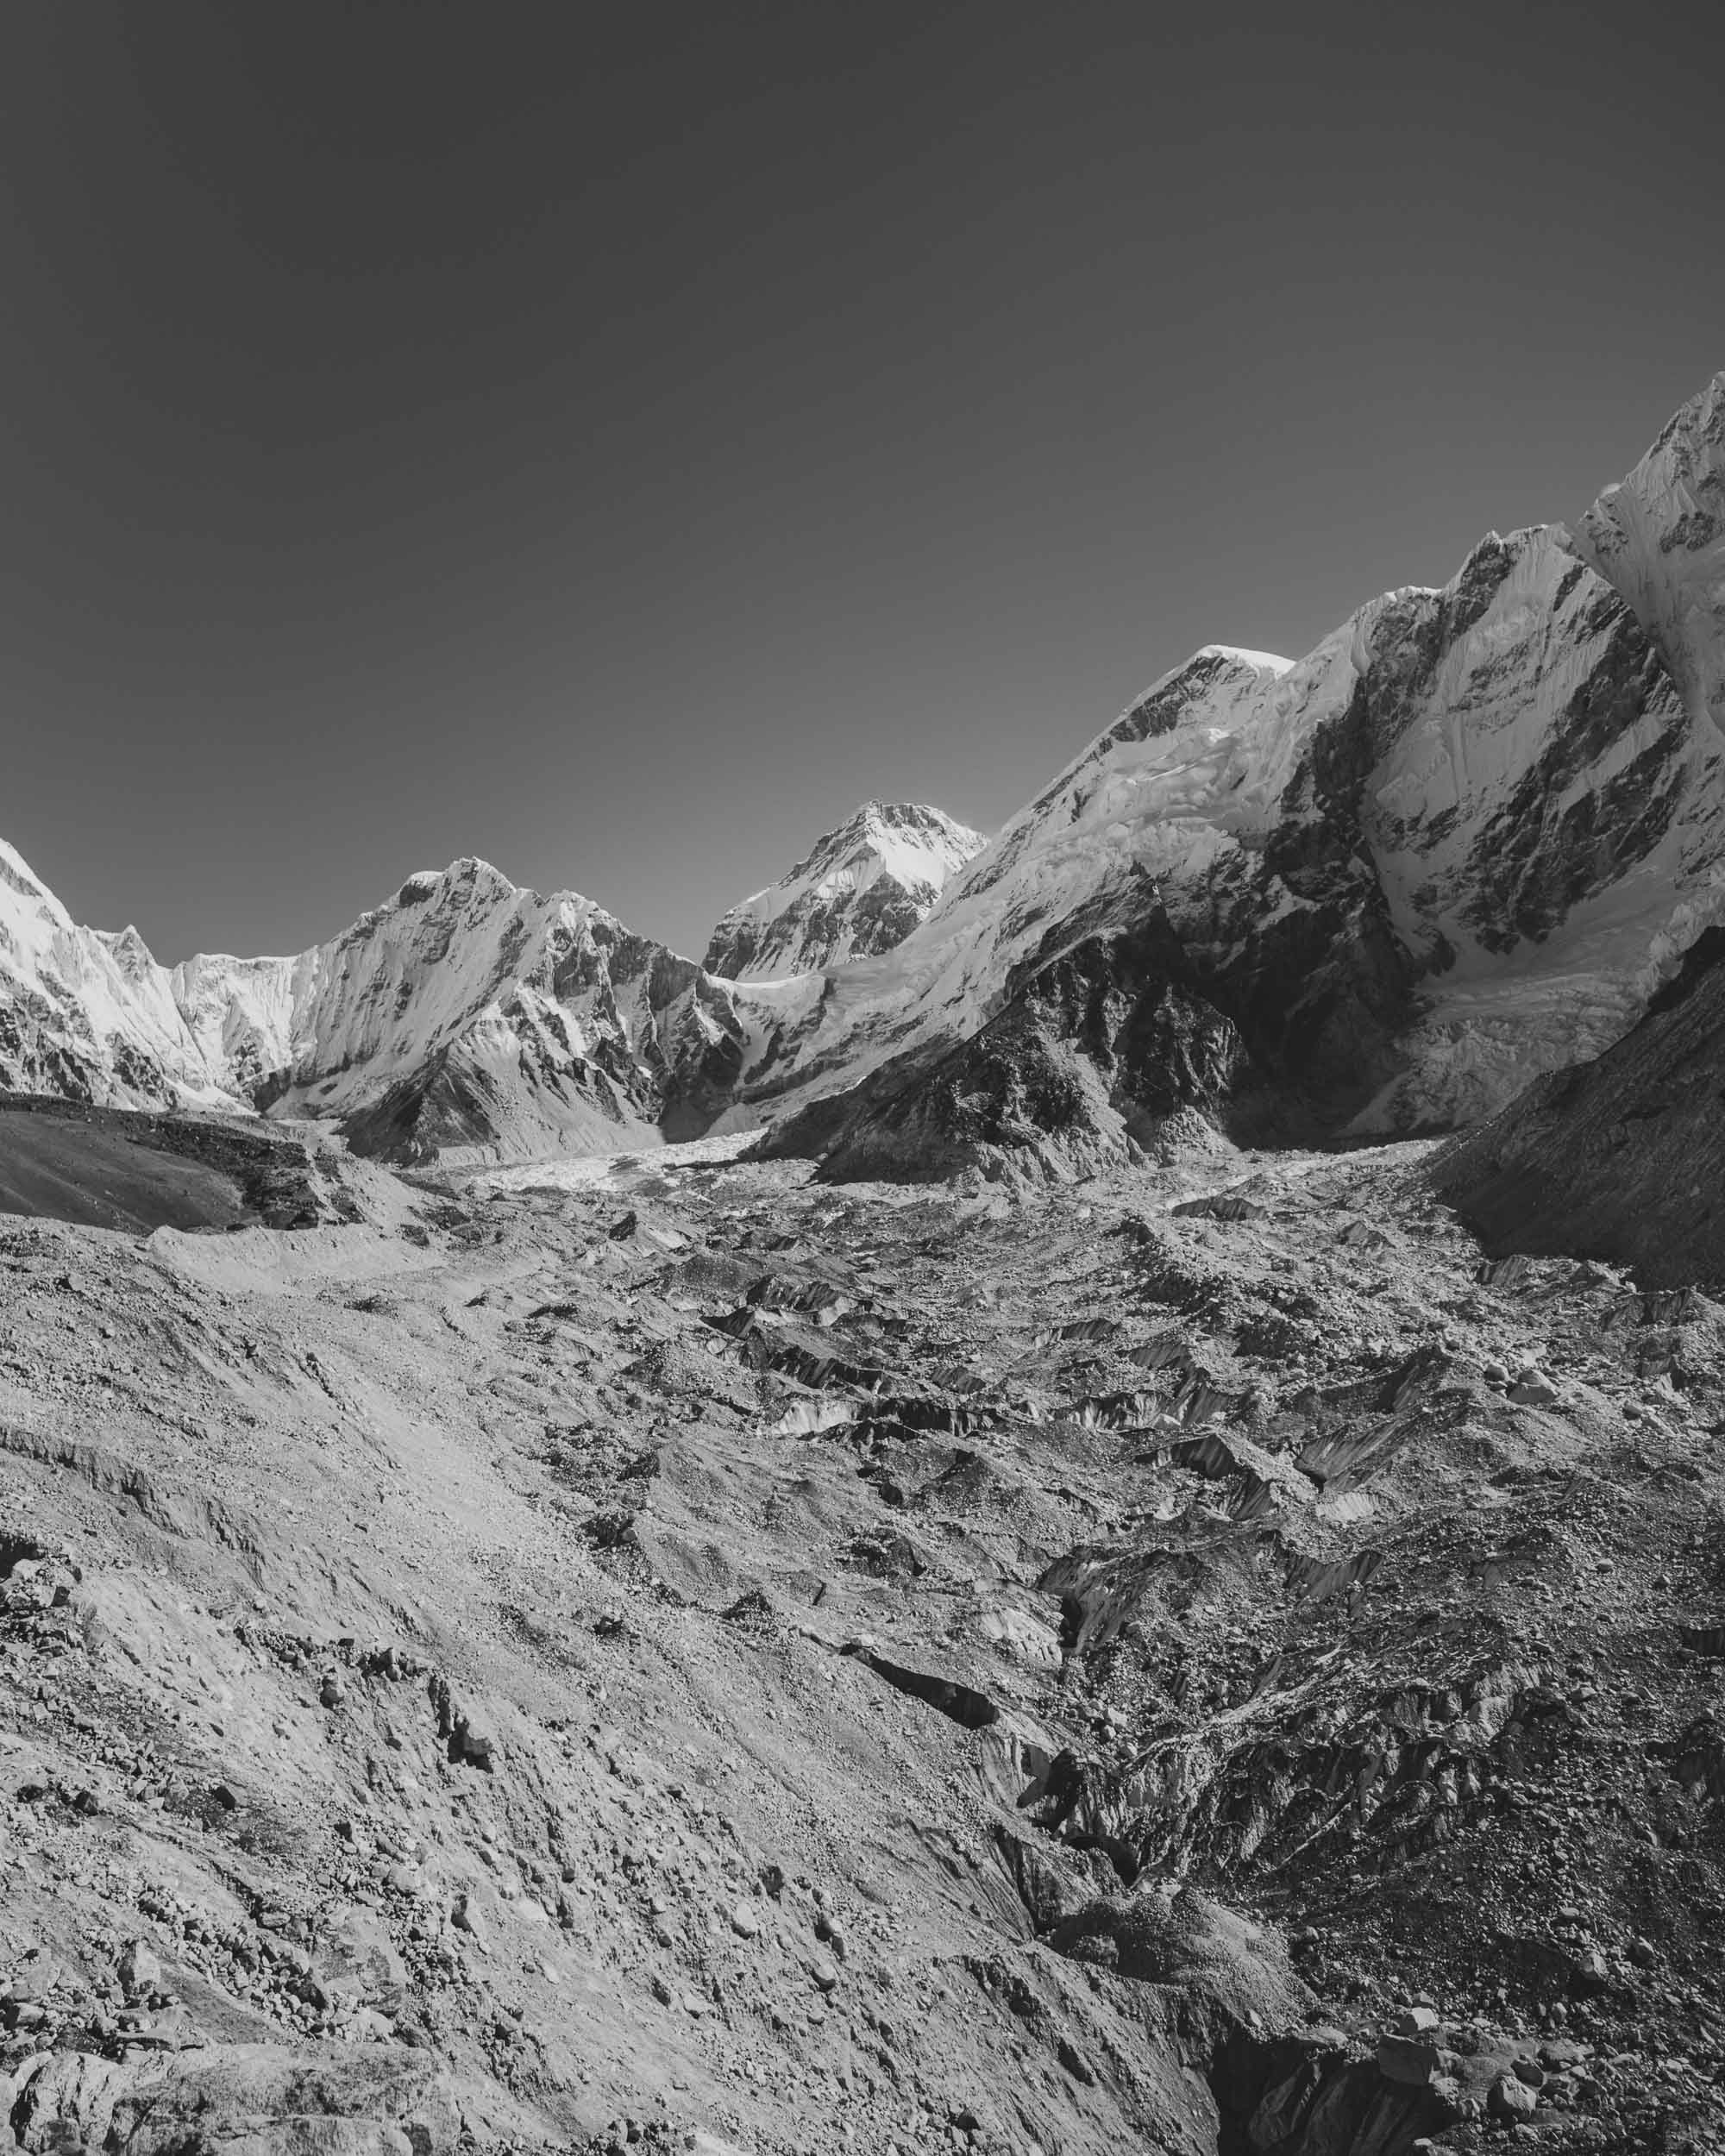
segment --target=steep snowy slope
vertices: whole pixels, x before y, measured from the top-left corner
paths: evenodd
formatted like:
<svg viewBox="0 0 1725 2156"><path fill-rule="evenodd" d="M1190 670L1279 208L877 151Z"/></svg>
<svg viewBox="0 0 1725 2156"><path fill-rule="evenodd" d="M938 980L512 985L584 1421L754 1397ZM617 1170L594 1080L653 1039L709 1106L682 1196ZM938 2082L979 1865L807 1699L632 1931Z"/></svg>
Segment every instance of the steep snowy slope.
<svg viewBox="0 0 1725 2156"><path fill-rule="evenodd" d="M712 974L739 980L768 979L814 971L894 949L925 918L950 880L982 851L987 840L937 809L919 805L890 805L870 801L818 844L777 882L732 907L713 931L703 963Z"/></svg>
<svg viewBox="0 0 1725 2156"><path fill-rule="evenodd" d="M1725 743L1687 710L1640 625L1616 593L1569 555L1565 533L1528 535L1487 607L1446 651L1434 678L1364 783L1360 828L1397 940L1415 967L1413 1021L1396 1044L1407 1069L1363 1119L1369 1127L1466 1121L1493 1111L1536 1073L1597 1051L1628 1026L1696 936L1725 909Z"/></svg>
<svg viewBox="0 0 1725 2156"><path fill-rule="evenodd" d="M1646 457L1620 485L1608 488L1581 521L1576 536L1577 549L1625 596L1657 643L1694 713L1705 714L1725 733L1725 373L1675 414Z"/></svg>
<svg viewBox="0 0 1725 2156"><path fill-rule="evenodd" d="M56 1094L105 1105L146 1106L182 1102L210 1107L241 1107L207 1067L175 1004L168 976L154 959L134 928L110 934L80 926L11 847L0 841L0 1086L15 1090Z"/></svg>

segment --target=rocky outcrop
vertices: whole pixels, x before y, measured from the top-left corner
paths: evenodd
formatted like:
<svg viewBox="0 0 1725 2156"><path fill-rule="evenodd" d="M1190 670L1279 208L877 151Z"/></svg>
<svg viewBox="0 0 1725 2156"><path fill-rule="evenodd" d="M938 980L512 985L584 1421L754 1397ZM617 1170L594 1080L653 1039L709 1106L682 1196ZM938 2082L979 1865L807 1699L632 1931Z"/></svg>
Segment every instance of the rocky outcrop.
<svg viewBox="0 0 1725 2156"><path fill-rule="evenodd" d="M892 950L926 918L944 887L986 844L985 839L935 808L921 805L869 802L839 828L826 835L782 879L732 907L714 930L703 962L710 972L731 979L768 979L818 970Z"/></svg>
<svg viewBox="0 0 1725 2156"><path fill-rule="evenodd" d="M77 2049L41 2053L0 2089L9 2100L6 2117L20 2147L34 2152L82 2146L104 2147L121 2156L444 2156L455 2147L461 2121L448 2078L428 2050L380 2044L367 2048L332 2042L294 2047L265 2043L211 2045L183 2059L116 2062Z"/></svg>
<svg viewBox="0 0 1725 2156"><path fill-rule="evenodd" d="M1057 1178L1090 1171L1101 1159L1127 1160L1162 1148L1192 1110L1243 1126L1253 1070L1239 1029L1201 994L1165 916L1154 907L1138 931L1093 938L1031 974L998 1016L953 1048L912 1050L881 1066L852 1091L819 1101L780 1125L757 1148L761 1157L818 1156L825 1180L919 1180L977 1169L990 1178L1028 1170Z"/></svg>
<svg viewBox="0 0 1725 2156"><path fill-rule="evenodd" d="M113 2104L108 2140L117 2156L218 2156L223 2150L244 2150L247 2156L298 2156L305 2150L329 2151L329 2156L445 2156L455 2145L461 2120L445 2075L428 2051L397 2046L330 2044L294 2051L267 2045L220 2046L194 2064L184 2063L142 2081Z"/></svg>

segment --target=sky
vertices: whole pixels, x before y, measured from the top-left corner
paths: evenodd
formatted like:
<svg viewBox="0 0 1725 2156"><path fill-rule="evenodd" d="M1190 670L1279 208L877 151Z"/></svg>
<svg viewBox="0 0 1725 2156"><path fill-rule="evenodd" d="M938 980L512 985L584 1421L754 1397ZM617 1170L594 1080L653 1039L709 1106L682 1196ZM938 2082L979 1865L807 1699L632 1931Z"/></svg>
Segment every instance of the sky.
<svg viewBox="0 0 1725 2156"><path fill-rule="evenodd" d="M1718 215L1725 147L1709 97L1725 68L1725 30L1689 9L1366 6L797 5L204 4L82 3L0 12L0 829L82 921L138 927L159 956L294 950L336 932L415 870L476 852L521 884L583 890L638 929L696 953L724 906L778 874L864 798L925 799L994 829L1154 677L1209 640L1298 655L1382 588L1446 580L1484 531L1578 515L1725 361Z"/></svg>

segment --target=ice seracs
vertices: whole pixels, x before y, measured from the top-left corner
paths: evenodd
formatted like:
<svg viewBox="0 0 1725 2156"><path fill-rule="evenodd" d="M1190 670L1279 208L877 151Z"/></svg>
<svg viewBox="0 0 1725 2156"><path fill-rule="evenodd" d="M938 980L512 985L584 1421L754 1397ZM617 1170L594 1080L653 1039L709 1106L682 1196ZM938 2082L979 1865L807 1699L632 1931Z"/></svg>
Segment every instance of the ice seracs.
<svg viewBox="0 0 1725 2156"><path fill-rule="evenodd" d="M878 956L896 946L926 917L947 884L987 843L983 837L933 806L870 801L819 842L778 881L733 906L712 932L704 962L709 972L734 980L764 980L825 969L856 958Z"/></svg>

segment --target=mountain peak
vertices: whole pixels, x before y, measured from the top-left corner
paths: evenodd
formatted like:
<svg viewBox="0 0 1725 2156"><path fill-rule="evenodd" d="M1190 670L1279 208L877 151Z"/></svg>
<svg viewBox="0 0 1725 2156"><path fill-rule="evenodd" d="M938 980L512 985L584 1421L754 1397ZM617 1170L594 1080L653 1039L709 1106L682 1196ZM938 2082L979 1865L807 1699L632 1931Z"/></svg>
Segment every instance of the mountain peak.
<svg viewBox="0 0 1725 2156"><path fill-rule="evenodd" d="M807 875L823 864L846 857L857 848L890 849L908 847L913 853L934 856L963 851L965 858L981 849L982 837L938 808L924 804L885 802L874 799L864 802L851 816L821 837L806 857L793 866L778 886L767 887L769 891ZM913 876L926 876L928 862L907 859L903 865Z"/></svg>
<svg viewBox="0 0 1725 2156"><path fill-rule="evenodd" d="M856 958L878 956L893 949L926 918L947 883L982 850L987 840L932 805L869 799L826 835L780 880L732 907L713 931L704 962L708 971L731 979L768 979L819 971Z"/></svg>
<svg viewBox="0 0 1725 2156"><path fill-rule="evenodd" d="M1194 656L1201 659L1219 659L1236 662L1255 672L1267 671L1278 675L1292 672L1297 661L1279 655L1221 642L1210 642L1202 646Z"/></svg>
<svg viewBox="0 0 1725 2156"><path fill-rule="evenodd" d="M466 856L455 858L442 872L419 872L402 887L402 893L412 893L404 901L410 904L419 902L420 898L443 895L466 897L481 893L499 898L514 897L520 890L506 875L481 856Z"/></svg>
<svg viewBox="0 0 1725 2156"><path fill-rule="evenodd" d="M135 924L128 924L122 930L116 931L94 931L123 971L131 976L141 979L156 969L157 962Z"/></svg>
<svg viewBox="0 0 1725 2156"><path fill-rule="evenodd" d="M1674 414L1644 457L1622 481L1605 488L1580 521L1571 540L1576 552L1622 594L1657 648L1693 716L1725 734L1725 373L1722 373Z"/></svg>

